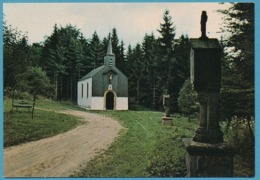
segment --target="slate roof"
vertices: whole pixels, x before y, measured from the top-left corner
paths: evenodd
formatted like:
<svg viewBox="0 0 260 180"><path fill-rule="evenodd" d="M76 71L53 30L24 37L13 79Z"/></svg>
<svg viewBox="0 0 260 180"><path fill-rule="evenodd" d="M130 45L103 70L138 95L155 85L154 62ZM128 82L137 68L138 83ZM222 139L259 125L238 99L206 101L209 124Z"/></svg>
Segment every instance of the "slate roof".
<svg viewBox="0 0 260 180"><path fill-rule="evenodd" d="M115 66L115 61L114 64L112 66L108 63L105 63L104 65L97 68L91 71L86 75L79 80L80 81L82 81L89 78L94 76L101 71L104 73L106 73L111 70L116 74L119 73L123 75L124 77L125 75L116 67ZM110 38L107 51L107 54L104 59L105 61L109 59L105 59L108 57L113 56L113 57L115 56L112 51L112 47L111 40Z"/></svg>
<svg viewBox="0 0 260 180"><path fill-rule="evenodd" d="M190 40L192 48L195 49L220 49L221 47L219 43L218 39L213 38L205 39L199 39L191 38Z"/></svg>
<svg viewBox="0 0 260 180"><path fill-rule="evenodd" d="M100 71L104 68L106 67L104 66L105 65L101 66L93 70L79 80L80 81L87 79L94 76L94 75Z"/></svg>
<svg viewBox="0 0 260 180"><path fill-rule="evenodd" d="M118 68L114 67L109 67L102 65L104 66L101 66L93 70L79 80L80 81L82 81L91 77L95 76L98 72L103 71L105 73L110 72L108 71L112 71L116 74L119 73L119 72L125 76Z"/></svg>

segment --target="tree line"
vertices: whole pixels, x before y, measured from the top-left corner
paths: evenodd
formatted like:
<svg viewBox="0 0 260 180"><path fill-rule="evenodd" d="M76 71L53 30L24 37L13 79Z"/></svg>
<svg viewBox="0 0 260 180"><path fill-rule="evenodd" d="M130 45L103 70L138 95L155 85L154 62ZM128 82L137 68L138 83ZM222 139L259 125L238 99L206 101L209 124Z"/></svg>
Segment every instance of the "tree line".
<svg viewBox="0 0 260 180"><path fill-rule="evenodd" d="M161 37L157 38L152 34L146 34L142 42L133 47L129 46L126 48L123 41L119 41L116 28L104 38L101 40L95 31L90 39L85 38L82 32L75 26L69 24L64 27L55 24L51 35L46 37L43 43L36 43L29 45L26 35L13 28L4 21L4 29L4 87L15 87L18 80L16 80L19 74L26 71L29 66L39 66L45 71L53 87L53 98L59 100L70 100L75 102L77 99L77 81L87 73L103 64L103 57L105 56L108 40L111 39L113 52L116 57L116 66L129 78L129 92L130 106L134 107L139 106L156 109L162 107L159 105L162 101L161 96L166 88L175 100L172 101L174 107L178 110L177 100L178 92L184 81L189 75L188 50L189 42L188 37L182 36L178 42L174 41L175 33L175 28L168 11L165 11L162 23L159 30ZM173 72L178 69L178 73Z"/></svg>
<svg viewBox="0 0 260 180"><path fill-rule="evenodd" d="M51 97L57 100L68 100L76 102L77 98L77 81L86 74L95 68L103 65L103 57L105 56L108 42L111 38L113 51L116 57L116 66L128 77L129 85L129 107L133 109L137 108L141 106L147 108L157 110L161 110L162 106L162 96L166 91L171 97L171 112L177 112L182 111L186 113L188 112L179 106L178 100L180 96L180 91L183 86L185 81L189 78L189 63L190 41L188 35L183 35L177 38L175 36L176 27L168 9L163 14L162 23L158 25L159 38L156 38L153 33L145 35L142 41L134 46L125 47L124 42L119 40L116 27L104 38L101 40L96 32L89 38L84 37L83 33L75 26L69 24L64 27L55 24L51 35L46 37L43 43L35 43L29 46L27 35L9 25L4 20L3 29L4 71L3 77L5 93L7 89L25 91L26 89L18 85L21 81L21 74L25 72L32 67L38 67L40 71L44 71L50 82L52 92ZM222 31L230 36L224 37L220 41L224 51L222 59L222 81L221 98L223 118L229 118L235 115L239 115L254 116L254 13L254 5L249 3L236 3L232 5L233 10L219 10L225 15L225 19ZM185 87L191 87L186 84Z"/></svg>

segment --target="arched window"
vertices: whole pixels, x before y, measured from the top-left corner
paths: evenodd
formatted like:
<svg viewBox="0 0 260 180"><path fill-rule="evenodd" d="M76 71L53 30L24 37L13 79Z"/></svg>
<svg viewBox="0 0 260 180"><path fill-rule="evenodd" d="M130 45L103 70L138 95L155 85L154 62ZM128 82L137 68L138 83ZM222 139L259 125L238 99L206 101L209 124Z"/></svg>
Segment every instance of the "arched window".
<svg viewBox="0 0 260 180"><path fill-rule="evenodd" d="M83 89L84 87L82 82L81 91L81 95L83 99Z"/></svg>
<svg viewBox="0 0 260 180"><path fill-rule="evenodd" d="M87 82L87 99L89 96L89 84Z"/></svg>

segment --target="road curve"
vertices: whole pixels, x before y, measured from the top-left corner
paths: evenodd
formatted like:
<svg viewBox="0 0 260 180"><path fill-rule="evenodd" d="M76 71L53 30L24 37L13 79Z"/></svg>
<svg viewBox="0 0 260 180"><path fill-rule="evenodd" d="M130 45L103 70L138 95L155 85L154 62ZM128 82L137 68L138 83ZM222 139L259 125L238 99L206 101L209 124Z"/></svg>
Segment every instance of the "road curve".
<svg viewBox="0 0 260 180"><path fill-rule="evenodd" d="M16 146L9 147L4 149L4 176L7 177L69 177L74 171L78 170L80 166L85 164L89 161L102 150L105 150L114 140L118 136L119 132L123 127L114 119L95 114L80 111L70 110L66 110L59 113L62 113L80 117L87 122L65 133L37 141L31 142Z"/></svg>

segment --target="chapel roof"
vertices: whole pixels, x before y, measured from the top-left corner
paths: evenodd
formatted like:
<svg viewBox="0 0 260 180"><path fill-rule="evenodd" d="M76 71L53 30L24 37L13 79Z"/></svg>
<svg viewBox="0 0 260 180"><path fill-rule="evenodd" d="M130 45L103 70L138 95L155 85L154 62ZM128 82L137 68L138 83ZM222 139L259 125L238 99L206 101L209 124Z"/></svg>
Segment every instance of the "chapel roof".
<svg viewBox="0 0 260 180"><path fill-rule="evenodd" d="M88 74L83 77L78 81L81 81L87 79L94 76L94 75L100 71L104 68L105 68L104 64L103 66L101 66L97 68L96 68L88 73Z"/></svg>
<svg viewBox="0 0 260 180"><path fill-rule="evenodd" d="M121 73L122 73L118 68L114 66L110 66L110 63L108 63L108 66L105 62L104 65L100 66L101 67L96 68L91 71L86 75L79 80L80 81L90 78L96 75L98 72L103 71L105 74L106 72L107 71L112 70L116 73L120 72ZM108 57L115 56L112 51L112 49L111 38L108 43L107 53L105 57Z"/></svg>

